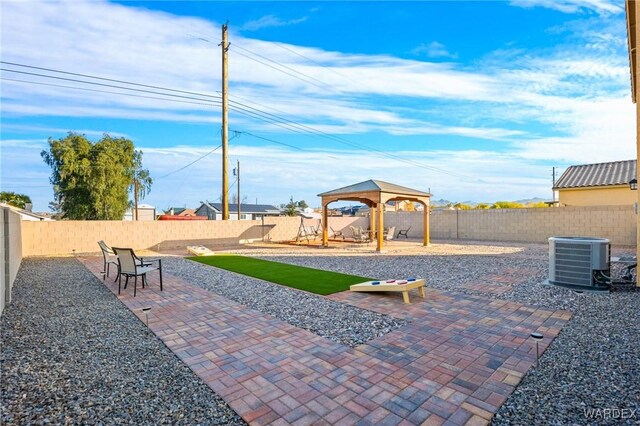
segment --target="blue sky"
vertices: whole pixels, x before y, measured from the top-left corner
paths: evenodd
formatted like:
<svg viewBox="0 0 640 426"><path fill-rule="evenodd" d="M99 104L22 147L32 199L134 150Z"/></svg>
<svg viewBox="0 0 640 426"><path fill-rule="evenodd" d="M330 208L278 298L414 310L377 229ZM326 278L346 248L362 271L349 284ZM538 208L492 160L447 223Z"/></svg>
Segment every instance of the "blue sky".
<svg viewBox="0 0 640 426"><path fill-rule="evenodd" d="M92 1L0 2L2 61L217 96L221 88L220 61L220 25L229 20L230 98L236 107L230 111L230 167L241 161L242 195L247 201L279 205L292 197L319 206L318 193L369 179L379 179L434 193L436 199L487 201L536 197L551 198L551 167L562 169L574 164L635 158L634 108L631 104L623 1L600 0L515 0L511 1L375 2L120 2ZM48 181L50 171L39 156L49 137L62 138L72 129L96 140L103 132L129 137L143 153L144 165L156 180L145 202L162 209L171 206L195 207L203 200L216 201L222 195L220 149L181 171L177 171L220 145L220 108L216 104L149 94L17 73L8 70L42 73L33 69L3 64L1 75L1 189L31 195L35 210L45 211L54 194ZM128 96L133 94L164 98L154 99Z"/></svg>

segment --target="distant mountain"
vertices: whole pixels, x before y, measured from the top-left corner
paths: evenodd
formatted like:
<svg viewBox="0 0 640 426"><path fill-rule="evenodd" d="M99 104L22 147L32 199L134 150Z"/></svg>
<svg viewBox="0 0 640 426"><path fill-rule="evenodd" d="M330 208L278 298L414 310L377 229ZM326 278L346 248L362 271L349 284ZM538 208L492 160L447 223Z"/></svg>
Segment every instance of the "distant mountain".
<svg viewBox="0 0 640 426"><path fill-rule="evenodd" d="M535 198L516 200L515 202L523 204L538 203L540 202L551 201L550 199L535 197Z"/></svg>

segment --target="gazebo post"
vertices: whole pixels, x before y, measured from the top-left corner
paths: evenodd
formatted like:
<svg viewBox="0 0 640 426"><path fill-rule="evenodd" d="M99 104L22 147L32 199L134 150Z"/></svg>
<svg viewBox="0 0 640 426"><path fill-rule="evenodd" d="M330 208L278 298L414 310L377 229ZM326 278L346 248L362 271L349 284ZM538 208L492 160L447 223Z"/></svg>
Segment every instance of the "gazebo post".
<svg viewBox="0 0 640 426"><path fill-rule="evenodd" d="M322 237L323 245L324 247L328 247L328 203L323 203L322 214Z"/></svg>
<svg viewBox="0 0 640 426"><path fill-rule="evenodd" d="M376 251L381 252L383 247L384 213L383 209L384 207L384 202L379 202L376 207L377 207L377 246Z"/></svg>
<svg viewBox="0 0 640 426"><path fill-rule="evenodd" d="M370 218L369 216L370 221L369 228L371 232L370 233L370 237L372 234L373 236L376 229L376 212L375 208L376 204L372 203L370 205L369 203Z"/></svg>

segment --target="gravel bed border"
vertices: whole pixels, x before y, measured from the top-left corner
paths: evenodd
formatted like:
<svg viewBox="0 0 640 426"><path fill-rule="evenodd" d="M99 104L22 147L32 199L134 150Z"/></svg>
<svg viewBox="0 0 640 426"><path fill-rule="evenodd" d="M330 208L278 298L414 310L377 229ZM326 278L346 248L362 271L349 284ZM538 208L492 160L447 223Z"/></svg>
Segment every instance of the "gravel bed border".
<svg viewBox="0 0 640 426"><path fill-rule="evenodd" d="M242 425L246 424L231 408L204 383L89 271L74 258L35 259L23 259L13 290L13 300L0 317L0 364L2 372L2 393L0 397L0 419L3 424L124 424L147 425L168 424L199 425Z"/></svg>

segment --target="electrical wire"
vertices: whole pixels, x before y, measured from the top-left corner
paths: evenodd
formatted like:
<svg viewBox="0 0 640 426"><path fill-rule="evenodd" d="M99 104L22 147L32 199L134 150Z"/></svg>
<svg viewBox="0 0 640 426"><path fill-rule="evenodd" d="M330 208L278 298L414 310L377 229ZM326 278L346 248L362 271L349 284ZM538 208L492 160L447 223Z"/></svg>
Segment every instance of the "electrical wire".
<svg viewBox="0 0 640 426"><path fill-rule="evenodd" d="M324 68L333 73L354 83L359 84L361 83L337 71L333 68L322 64L292 49L288 48L281 44L276 42L271 42L276 46L282 49L292 53L307 60L308 61L316 65Z"/></svg>
<svg viewBox="0 0 640 426"><path fill-rule="evenodd" d="M464 178L470 178L469 176L459 173L424 164L411 160L377 149L368 147L365 145L353 142L341 137L329 134L309 126L297 123L293 121L245 104L232 100L236 105L230 105L231 109L243 115L266 122L291 131L309 136L309 134L338 142L356 149L367 151L408 164L438 172ZM204 97L220 99L215 95L200 94L195 92L186 92L200 97L194 97L114 85L30 72L10 69L0 68L1 71L74 82L85 84L116 88L126 90L199 101L217 103L217 101L200 98ZM44 70L72 75L78 75L87 78L109 80L120 82L124 84L143 86L142 84L93 76L86 74L72 73L65 71L10 62L0 61L4 64ZM148 87L159 88L160 90L184 93L185 91L160 87L161 86L144 85ZM47 84L39 82L32 82L32 84ZM83 91L87 88L78 88Z"/></svg>
<svg viewBox="0 0 640 426"><path fill-rule="evenodd" d="M145 84L96 76L86 74L76 73L48 68L29 65L5 61L0 60L0 64L4 64L9 65L26 68L52 72L61 74L77 76L94 79L113 82L121 83L136 86L151 88L180 93L213 98L220 98L220 96L214 95L210 95L176 89L172 89L159 86Z"/></svg>
<svg viewBox="0 0 640 426"><path fill-rule="evenodd" d="M196 102L165 98L141 95L137 95L129 93L118 92L95 89L93 89L48 83L23 80L0 77L0 80L22 83L25 83L39 85L54 87L72 89L100 93L114 94L132 97L148 99L159 100L189 104L208 106L212 106L216 105L216 101L210 101L211 103ZM217 101L217 105L221 105L221 101Z"/></svg>
<svg viewBox="0 0 640 426"><path fill-rule="evenodd" d="M10 72L20 74L35 76L54 79L81 83L85 84L129 90L137 92L156 94L173 97L204 101L211 101L207 99L196 98L188 96L178 95L173 94L147 90L143 89L137 89L114 85L108 84L75 79L30 72L17 70L13 70L4 68L0 68L0 71Z"/></svg>
<svg viewBox="0 0 640 426"><path fill-rule="evenodd" d="M222 147L222 144L215 148L186 165L178 169L166 174L156 178L153 179L156 180L162 179L177 173L185 169L198 162Z"/></svg>
<svg viewBox="0 0 640 426"><path fill-rule="evenodd" d="M241 46L237 44L233 44L235 48L240 49L248 53L258 57L274 64L288 70L301 75L313 81L320 83L326 89L335 93L337 93L329 84L314 77L297 70L291 67L252 51Z"/></svg>
<svg viewBox="0 0 640 426"><path fill-rule="evenodd" d="M324 90L328 89L323 85L318 84L305 78L300 77L293 73L288 72L268 63L252 57L241 52L235 51L235 53L248 59L264 65L277 71L281 72L299 80L303 81L308 84L310 84Z"/></svg>

